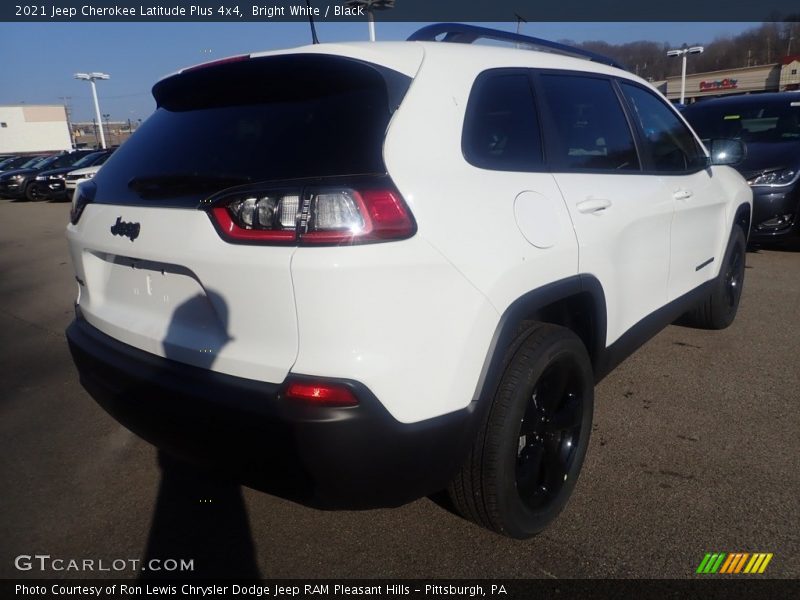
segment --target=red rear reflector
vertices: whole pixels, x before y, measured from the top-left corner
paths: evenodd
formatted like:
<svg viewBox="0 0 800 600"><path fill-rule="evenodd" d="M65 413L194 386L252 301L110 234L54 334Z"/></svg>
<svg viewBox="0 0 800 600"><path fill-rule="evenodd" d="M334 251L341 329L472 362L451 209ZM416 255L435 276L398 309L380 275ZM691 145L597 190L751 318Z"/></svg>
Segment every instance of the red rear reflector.
<svg viewBox="0 0 800 600"><path fill-rule="evenodd" d="M364 200L371 220L373 224L373 236L381 238L394 238L410 236L414 230L414 224L409 216L405 205L396 194L389 190L366 190L361 193Z"/></svg>
<svg viewBox="0 0 800 600"><path fill-rule="evenodd" d="M286 392L286 397L290 399L304 401L313 404L324 406L354 406L358 405L358 401L350 389L343 385L319 382L320 383L309 383L293 382L288 385Z"/></svg>

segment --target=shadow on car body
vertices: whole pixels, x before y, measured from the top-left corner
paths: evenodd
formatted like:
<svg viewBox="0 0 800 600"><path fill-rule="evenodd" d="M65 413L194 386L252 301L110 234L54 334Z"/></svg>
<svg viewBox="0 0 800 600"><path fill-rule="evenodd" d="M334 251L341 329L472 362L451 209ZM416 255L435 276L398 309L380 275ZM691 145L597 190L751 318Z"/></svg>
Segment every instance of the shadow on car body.
<svg viewBox="0 0 800 600"><path fill-rule="evenodd" d="M260 577L247 513L239 483L223 474L183 460L163 450L159 450L158 456L161 478L143 563L146 569L155 558L162 566L167 559L193 561L193 569L187 571L143 570L139 577L144 580L171 577L198 579L202 578L231 577L245 579L256 579ZM209 290L206 295L199 294L182 303L173 313L163 345L166 357L175 361L186 357L186 327L192 323L198 312L211 308L218 318L220 331L218 351L227 341L227 305L219 295ZM202 364L196 365L208 369L214 364L216 353L203 353L198 356ZM213 423L207 423L202 433L210 437L215 435Z"/></svg>

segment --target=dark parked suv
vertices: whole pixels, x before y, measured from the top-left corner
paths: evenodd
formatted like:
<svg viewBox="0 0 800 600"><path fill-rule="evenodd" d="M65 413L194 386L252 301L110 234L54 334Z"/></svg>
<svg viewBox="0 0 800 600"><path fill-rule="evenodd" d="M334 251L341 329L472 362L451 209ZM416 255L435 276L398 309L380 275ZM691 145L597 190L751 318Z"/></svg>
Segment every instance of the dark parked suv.
<svg viewBox="0 0 800 600"><path fill-rule="evenodd" d="M29 187L28 199L33 201L40 200L69 200L69 195L65 184L67 175L72 171L103 164L113 152L113 150L103 150L86 154L72 165L55 168L40 172L35 178L35 182Z"/></svg>
<svg viewBox="0 0 800 600"><path fill-rule="evenodd" d="M88 154L95 152L94 150L78 150L72 152L49 156L37 162L26 163L23 167L0 174L0 196L21 199L35 199L30 196L36 176L44 171L64 167L69 167Z"/></svg>
<svg viewBox="0 0 800 600"><path fill-rule="evenodd" d="M729 138L742 140L747 146L746 158L735 166L747 180L753 191L753 213L751 239L762 242L800 235L800 93L784 92L711 99L694 104L684 109L683 114L704 141L715 138Z"/></svg>
<svg viewBox="0 0 800 600"><path fill-rule="evenodd" d="M0 160L0 173L10 170L20 168L26 163L30 161L34 158L43 158L41 157L36 157L28 155L20 156L8 156Z"/></svg>

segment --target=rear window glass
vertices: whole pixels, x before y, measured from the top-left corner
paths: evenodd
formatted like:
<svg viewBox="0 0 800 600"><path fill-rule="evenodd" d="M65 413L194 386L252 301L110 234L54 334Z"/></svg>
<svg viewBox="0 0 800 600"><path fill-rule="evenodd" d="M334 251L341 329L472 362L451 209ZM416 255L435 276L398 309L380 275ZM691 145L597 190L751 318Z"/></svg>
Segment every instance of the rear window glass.
<svg viewBox="0 0 800 600"><path fill-rule="evenodd" d="M153 89L159 108L113 156L96 176L97 202L132 204L161 201L168 204L190 205L224 188L243 183L311 177L385 172L382 154L383 139L391 116L411 80L403 75L365 63L339 57L312 55L296 55L248 60L193 70L160 82Z"/></svg>
<svg viewBox="0 0 800 600"><path fill-rule="evenodd" d="M514 73L503 72L495 73L489 72L482 75L476 82L469 101L462 142L462 147L466 160L475 166L487 169L505 171L533 171L542 166L542 151L538 120L528 74L524 72Z"/></svg>
<svg viewBox="0 0 800 600"><path fill-rule="evenodd" d="M788 98L779 102L759 103L757 98L749 98L747 102L738 103L710 103L706 106L703 102L687 107L684 111L684 115L703 140L717 139L739 139L746 142L776 142L800 140L800 101L792 101Z"/></svg>
<svg viewBox="0 0 800 600"><path fill-rule="evenodd" d="M558 135L557 141L559 148L554 159L560 168L573 169L621 171L639 170L640 164L631 131L622 108L609 80L590 77L548 74L541 77L543 93L546 97Z"/></svg>

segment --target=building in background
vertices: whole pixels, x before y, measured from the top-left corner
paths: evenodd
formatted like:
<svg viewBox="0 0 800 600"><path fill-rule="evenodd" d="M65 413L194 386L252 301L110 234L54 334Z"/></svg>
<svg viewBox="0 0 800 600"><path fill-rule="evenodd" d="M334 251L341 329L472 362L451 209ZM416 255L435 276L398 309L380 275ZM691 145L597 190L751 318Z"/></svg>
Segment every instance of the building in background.
<svg viewBox="0 0 800 600"><path fill-rule="evenodd" d="M65 108L61 105L0 105L0 154L19 154L71 150L72 146Z"/></svg>
<svg viewBox="0 0 800 600"><path fill-rule="evenodd" d="M800 55L785 56L781 62L780 87L781 91L795 91L800 90Z"/></svg>
<svg viewBox="0 0 800 600"><path fill-rule="evenodd" d="M785 56L779 63L692 74L686 76L686 104L698 101L708 97L736 94L800 90L800 55ZM669 77L663 81L652 83L670 100L676 102L680 100L681 86L681 75Z"/></svg>
<svg viewBox="0 0 800 600"><path fill-rule="evenodd" d="M129 120L123 121L104 120L102 125L107 144L110 147L121 145L138 127L141 123L141 119L133 120ZM72 122L72 131L75 142L76 148L95 148L99 147L99 134L96 120L80 122Z"/></svg>

